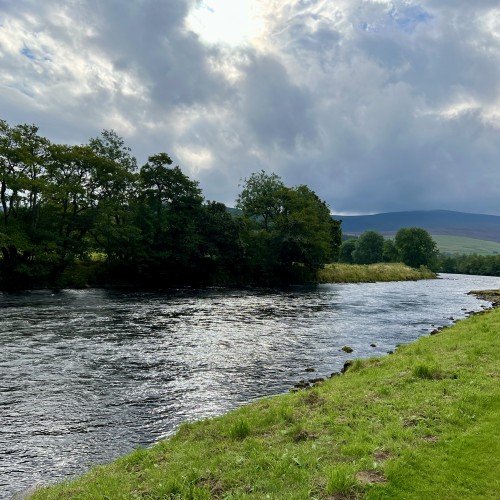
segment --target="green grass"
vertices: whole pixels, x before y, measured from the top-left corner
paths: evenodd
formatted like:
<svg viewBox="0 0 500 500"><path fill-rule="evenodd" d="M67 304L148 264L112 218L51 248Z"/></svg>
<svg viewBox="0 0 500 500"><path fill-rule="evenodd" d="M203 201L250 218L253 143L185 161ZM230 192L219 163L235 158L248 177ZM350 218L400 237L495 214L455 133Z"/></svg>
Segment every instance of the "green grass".
<svg viewBox="0 0 500 500"><path fill-rule="evenodd" d="M97 467L78 480L37 491L35 499L248 499L364 498L369 499L496 499L500 490L500 440L497 435L500 424L500 308L462 321L438 334L401 347L391 356L358 361L345 375L335 377L312 389L262 400L221 417L182 425L175 436L148 449L140 449L108 465Z"/></svg>
<svg viewBox="0 0 500 500"><path fill-rule="evenodd" d="M500 243L464 237L441 235L432 235L433 240L435 241L438 247L439 251L445 254L466 254L489 255L495 255L500 254Z"/></svg>
<svg viewBox="0 0 500 500"><path fill-rule="evenodd" d="M327 265L318 272L318 281L321 283L345 283L368 282L395 281L403 281L435 278L436 274L430 271L426 268L416 269L411 268L401 263L382 263L367 265L362 265L339 263L335 263Z"/></svg>

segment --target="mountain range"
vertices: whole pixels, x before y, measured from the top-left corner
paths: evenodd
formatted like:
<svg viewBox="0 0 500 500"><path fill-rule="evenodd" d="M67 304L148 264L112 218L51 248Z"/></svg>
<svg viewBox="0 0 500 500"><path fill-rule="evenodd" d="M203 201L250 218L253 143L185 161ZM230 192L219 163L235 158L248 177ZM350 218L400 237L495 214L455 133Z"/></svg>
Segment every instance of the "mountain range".
<svg viewBox="0 0 500 500"><path fill-rule="evenodd" d="M371 215L347 216L334 215L334 218L342 220L342 232L347 235L358 235L367 230L374 230L388 236L394 235L402 227L417 227L425 229L432 235L464 237L500 243L500 216L467 213L443 210L431 210L429 211L410 211L383 213Z"/></svg>

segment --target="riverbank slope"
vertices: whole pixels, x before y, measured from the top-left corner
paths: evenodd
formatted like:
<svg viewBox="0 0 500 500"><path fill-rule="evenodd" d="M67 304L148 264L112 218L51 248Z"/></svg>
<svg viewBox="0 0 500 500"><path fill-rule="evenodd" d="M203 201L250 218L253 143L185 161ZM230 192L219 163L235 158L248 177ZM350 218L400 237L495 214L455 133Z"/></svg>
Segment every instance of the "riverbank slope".
<svg viewBox="0 0 500 500"><path fill-rule="evenodd" d="M310 390L261 400L218 418L183 425L172 439L163 441L150 449L142 449L106 466L97 467L77 481L37 492L33 498L229 498L391 498L410 499L433 498L497 498L500 482L497 473L500 467L500 442L495 438L500 424L500 309L474 316L440 332L399 348L395 354L383 358L355 361L345 374L331 378Z"/></svg>

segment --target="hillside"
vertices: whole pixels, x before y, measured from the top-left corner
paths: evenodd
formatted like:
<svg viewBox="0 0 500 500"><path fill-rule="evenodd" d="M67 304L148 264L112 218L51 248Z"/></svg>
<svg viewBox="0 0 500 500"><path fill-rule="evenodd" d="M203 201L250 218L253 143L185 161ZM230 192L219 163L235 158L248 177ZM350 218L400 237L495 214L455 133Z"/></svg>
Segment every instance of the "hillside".
<svg viewBox="0 0 500 500"><path fill-rule="evenodd" d="M477 214L441 210L419 211L396 212L357 216L333 216L342 220L342 229L344 234L359 234L367 230L374 230L386 235L394 235L401 227L419 227L427 230L430 234L447 236L464 237L500 243L500 216Z"/></svg>

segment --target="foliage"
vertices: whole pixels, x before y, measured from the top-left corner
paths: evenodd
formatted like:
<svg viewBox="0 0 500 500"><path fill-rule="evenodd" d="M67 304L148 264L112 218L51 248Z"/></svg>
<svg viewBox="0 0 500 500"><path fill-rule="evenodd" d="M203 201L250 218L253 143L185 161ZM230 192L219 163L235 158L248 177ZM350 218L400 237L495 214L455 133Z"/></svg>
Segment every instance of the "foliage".
<svg viewBox="0 0 500 500"><path fill-rule="evenodd" d="M428 232L420 228L402 228L396 233L395 240L395 245L398 251L401 261L413 268L417 268L421 266L425 266L432 268L436 266L437 252L436 244Z"/></svg>
<svg viewBox="0 0 500 500"><path fill-rule="evenodd" d="M332 263L319 270L317 274L317 278L320 283L349 283L372 282L395 281L408 281L424 279L432 279L436 277L435 273L425 268L413 269L401 263L380 263L368 265L358 265L343 263Z"/></svg>
<svg viewBox="0 0 500 500"><path fill-rule="evenodd" d="M499 490L500 440L491 438L497 435L500 416L500 386L496 375L500 370L500 310L471 317L436 335L422 338L415 343L399 347L393 355L359 361L357 370L330 379L310 390L260 400L221 417L182 425L175 436L147 449L140 449L110 464L94 468L91 472L73 481L37 491L33 499L78 498L82 499L107 498L357 498L375 499L470 498L497 499Z"/></svg>
<svg viewBox="0 0 500 500"><path fill-rule="evenodd" d="M375 231L365 231L356 242L356 246L352 254L353 262L356 264L371 264L383 261L384 241L383 235Z"/></svg>
<svg viewBox="0 0 500 500"><path fill-rule="evenodd" d="M461 255L451 256L441 255L439 259L439 271L447 273L468 274L477 275L500 276L500 255L492 256L470 255Z"/></svg>
<svg viewBox="0 0 500 500"><path fill-rule="evenodd" d="M291 188L285 186L276 174L267 174L263 171L245 180L242 192L237 201L237 206L242 212L243 229L242 240L246 253L249 275L258 284L274 284L313 280L317 270L336 256L341 239L340 222L333 219L327 206L314 192L304 185Z"/></svg>
<svg viewBox="0 0 500 500"><path fill-rule="evenodd" d="M274 173L267 175L263 169L260 172L252 174L249 178L244 180L243 188L236 201L236 208L241 209L245 217L251 219L260 227L265 230L269 230L275 218L282 209L280 195L284 186L282 180Z"/></svg>
<svg viewBox="0 0 500 500"><path fill-rule="evenodd" d="M383 252L383 260L386 262L395 262L399 261L399 253L393 240L391 239L387 239L384 241Z"/></svg>
<svg viewBox="0 0 500 500"><path fill-rule="evenodd" d="M352 264L353 262L353 253L356 247L357 239L348 239L343 241L340 248L339 255L339 260L340 262Z"/></svg>
<svg viewBox="0 0 500 500"><path fill-rule="evenodd" d="M288 189L276 174L256 173L247 178L237 204L243 211L242 218L232 217L223 204L205 201L198 183L192 180L163 152L150 156L147 163L138 169L136 160L122 139L112 130L106 130L83 145L52 144L38 133L36 125L10 125L0 120L0 199L2 214L0 225L0 288L6 289L69 285L83 286L87 277L90 285L122 285L166 287L183 285L244 284L251 283L275 285L314 279L316 270L335 257L341 238L340 222L332 219L327 206L306 185ZM98 253L105 258L87 267L89 255Z"/></svg>

